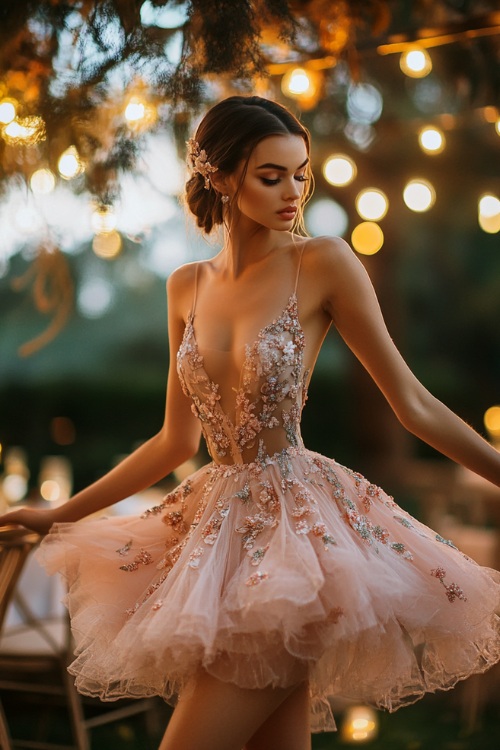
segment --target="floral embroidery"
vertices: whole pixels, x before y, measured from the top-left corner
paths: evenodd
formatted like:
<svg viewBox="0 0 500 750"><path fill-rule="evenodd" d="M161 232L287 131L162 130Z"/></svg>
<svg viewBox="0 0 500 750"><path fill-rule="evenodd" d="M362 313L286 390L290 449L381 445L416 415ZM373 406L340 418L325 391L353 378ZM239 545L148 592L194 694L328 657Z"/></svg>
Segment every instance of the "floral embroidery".
<svg viewBox="0 0 500 750"><path fill-rule="evenodd" d="M437 578L444 587L446 592L446 595L450 603L453 603L457 598L465 602L467 599L462 589L455 583L445 584L444 580L446 577L446 571L443 567L439 567L431 570L431 575Z"/></svg>
<svg viewBox="0 0 500 750"><path fill-rule="evenodd" d="M134 571L138 569L140 564L145 565L150 565L153 561L152 555L144 549L141 549L132 562L126 565L120 566L120 570L129 572Z"/></svg>
<svg viewBox="0 0 500 750"><path fill-rule="evenodd" d="M197 569L200 563L200 559L203 554L203 549L200 547L196 547L191 553L189 557L188 564L190 568Z"/></svg>
<svg viewBox="0 0 500 750"><path fill-rule="evenodd" d="M251 565L256 566L260 564L266 553L270 545L266 545L266 547L257 549L248 554L251 559Z"/></svg>
<svg viewBox="0 0 500 750"><path fill-rule="evenodd" d="M210 545L214 544L218 536L224 518L219 516L215 516L210 519L204 527L202 532L202 536L204 540L205 544Z"/></svg>
<svg viewBox="0 0 500 750"><path fill-rule="evenodd" d="M253 516L246 516L244 525L236 529L238 533L242 534L243 538L242 540L244 549L248 550L252 549L259 534L267 527L273 528L278 524L277 519L272 515L264 513L259 513Z"/></svg>
<svg viewBox="0 0 500 750"><path fill-rule="evenodd" d="M336 542L332 535L327 532L326 525L323 523L317 523L312 526L311 530L314 536L320 537L326 549L328 549L328 545L335 545Z"/></svg>
<svg viewBox="0 0 500 750"><path fill-rule="evenodd" d="M267 572L257 571L250 576L246 581L246 586L253 587L259 584L263 581L268 579L269 575Z"/></svg>
<svg viewBox="0 0 500 750"><path fill-rule="evenodd" d="M236 420L234 425L221 408L219 386L210 379L204 368L204 359L198 349L193 323L194 317L190 315L186 324L183 339L177 355L177 368L183 391L192 401L192 410L200 420L203 432L211 454L220 459L230 454L234 459L255 446L259 439L259 455L263 454L260 441L263 430L282 429L289 445L297 447L301 445L299 422L302 409L307 396L307 382L308 372L303 368L304 335L299 323L296 296L294 292L281 314L270 324L262 328L253 344L246 347L240 386L236 392L235 399ZM278 407L286 402L290 404L285 410Z"/></svg>
<svg viewBox="0 0 500 750"><path fill-rule="evenodd" d="M436 541L437 541L450 547L454 549L457 549L456 545L450 540L448 539L443 538L441 535L437 534L435 536Z"/></svg>
<svg viewBox="0 0 500 750"><path fill-rule="evenodd" d="M122 547L116 550L117 553L121 556L126 556L129 552L131 548L133 543L131 538L123 547Z"/></svg>

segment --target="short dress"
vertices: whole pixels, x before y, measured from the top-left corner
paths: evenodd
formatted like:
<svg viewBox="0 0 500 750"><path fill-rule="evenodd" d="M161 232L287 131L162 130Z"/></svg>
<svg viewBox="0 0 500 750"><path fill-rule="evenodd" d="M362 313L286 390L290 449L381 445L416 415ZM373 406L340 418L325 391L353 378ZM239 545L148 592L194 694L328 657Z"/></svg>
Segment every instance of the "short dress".
<svg viewBox="0 0 500 750"><path fill-rule="evenodd" d="M304 367L304 334L299 321L296 272L295 287L281 313L248 346L233 404L224 403L218 384L211 379L196 340L194 303L177 357L178 376L201 424L212 461L188 477L158 505L138 516L99 518L55 525L40 547L39 556L49 572L62 572L68 584L67 600L76 647L75 659L69 668L80 692L107 700L158 695L172 703L201 670L244 688L285 687L309 680L313 732L335 730L331 703L340 696L392 711L438 689L448 689L471 674L483 672L500 660L500 573L477 564L448 541L408 514L385 492L358 473L304 447L299 429L310 374Z"/></svg>

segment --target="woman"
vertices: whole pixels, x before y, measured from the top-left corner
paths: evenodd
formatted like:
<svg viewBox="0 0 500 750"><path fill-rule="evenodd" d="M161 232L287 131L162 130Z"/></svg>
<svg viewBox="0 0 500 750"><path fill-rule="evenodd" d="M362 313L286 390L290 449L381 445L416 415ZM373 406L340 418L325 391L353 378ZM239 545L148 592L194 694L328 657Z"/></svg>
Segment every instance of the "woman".
<svg viewBox="0 0 500 750"><path fill-rule="evenodd" d="M346 243L336 238L306 238L295 234L309 189L309 135L284 107L258 97L231 97L211 108L188 145L192 173L186 187L186 201L204 232L223 224L224 247L213 259L180 267L168 280L169 334L172 367L169 374L164 425L158 433L105 476L60 507L51 510L19 509L0 519L49 533L40 551L49 571L62 570L69 585L69 607L78 648L71 669L81 692L108 698L157 694L179 698L160 750L272 750L310 748L310 732L335 728L328 699L340 695L392 709L487 668L499 660L500 575L469 560L449 542L415 520L360 475L304 448L298 427L308 382L324 337L332 322L374 379L403 425L442 453L500 486L500 454L433 396L414 378L390 338L366 273ZM213 460L140 517L76 521L160 480L197 451L202 430Z"/></svg>

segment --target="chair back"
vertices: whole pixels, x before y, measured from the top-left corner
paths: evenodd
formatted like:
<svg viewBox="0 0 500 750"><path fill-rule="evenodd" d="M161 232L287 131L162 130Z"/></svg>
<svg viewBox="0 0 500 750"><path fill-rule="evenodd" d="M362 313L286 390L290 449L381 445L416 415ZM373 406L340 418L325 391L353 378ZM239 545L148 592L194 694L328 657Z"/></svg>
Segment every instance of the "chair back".
<svg viewBox="0 0 500 750"><path fill-rule="evenodd" d="M28 555L33 548L38 543L40 538L38 534L27 530L8 527L1 527L0 532L0 631L1 631L6 612L18 579Z"/></svg>

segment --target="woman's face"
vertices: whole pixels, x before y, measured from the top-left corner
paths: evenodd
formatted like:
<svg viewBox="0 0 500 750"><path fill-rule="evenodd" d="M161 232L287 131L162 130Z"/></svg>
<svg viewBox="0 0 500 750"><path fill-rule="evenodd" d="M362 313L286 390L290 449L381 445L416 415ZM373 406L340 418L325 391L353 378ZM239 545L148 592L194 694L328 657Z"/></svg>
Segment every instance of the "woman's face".
<svg viewBox="0 0 500 750"><path fill-rule="evenodd" d="M258 143L250 156L243 181L239 189L244 163L229 179L231 197L237 194L237 206L241 214L254 222L270 229L289 231L293 226L309 177L309 160L305 140L299 135L277 135L267 137Z"/></svg>

